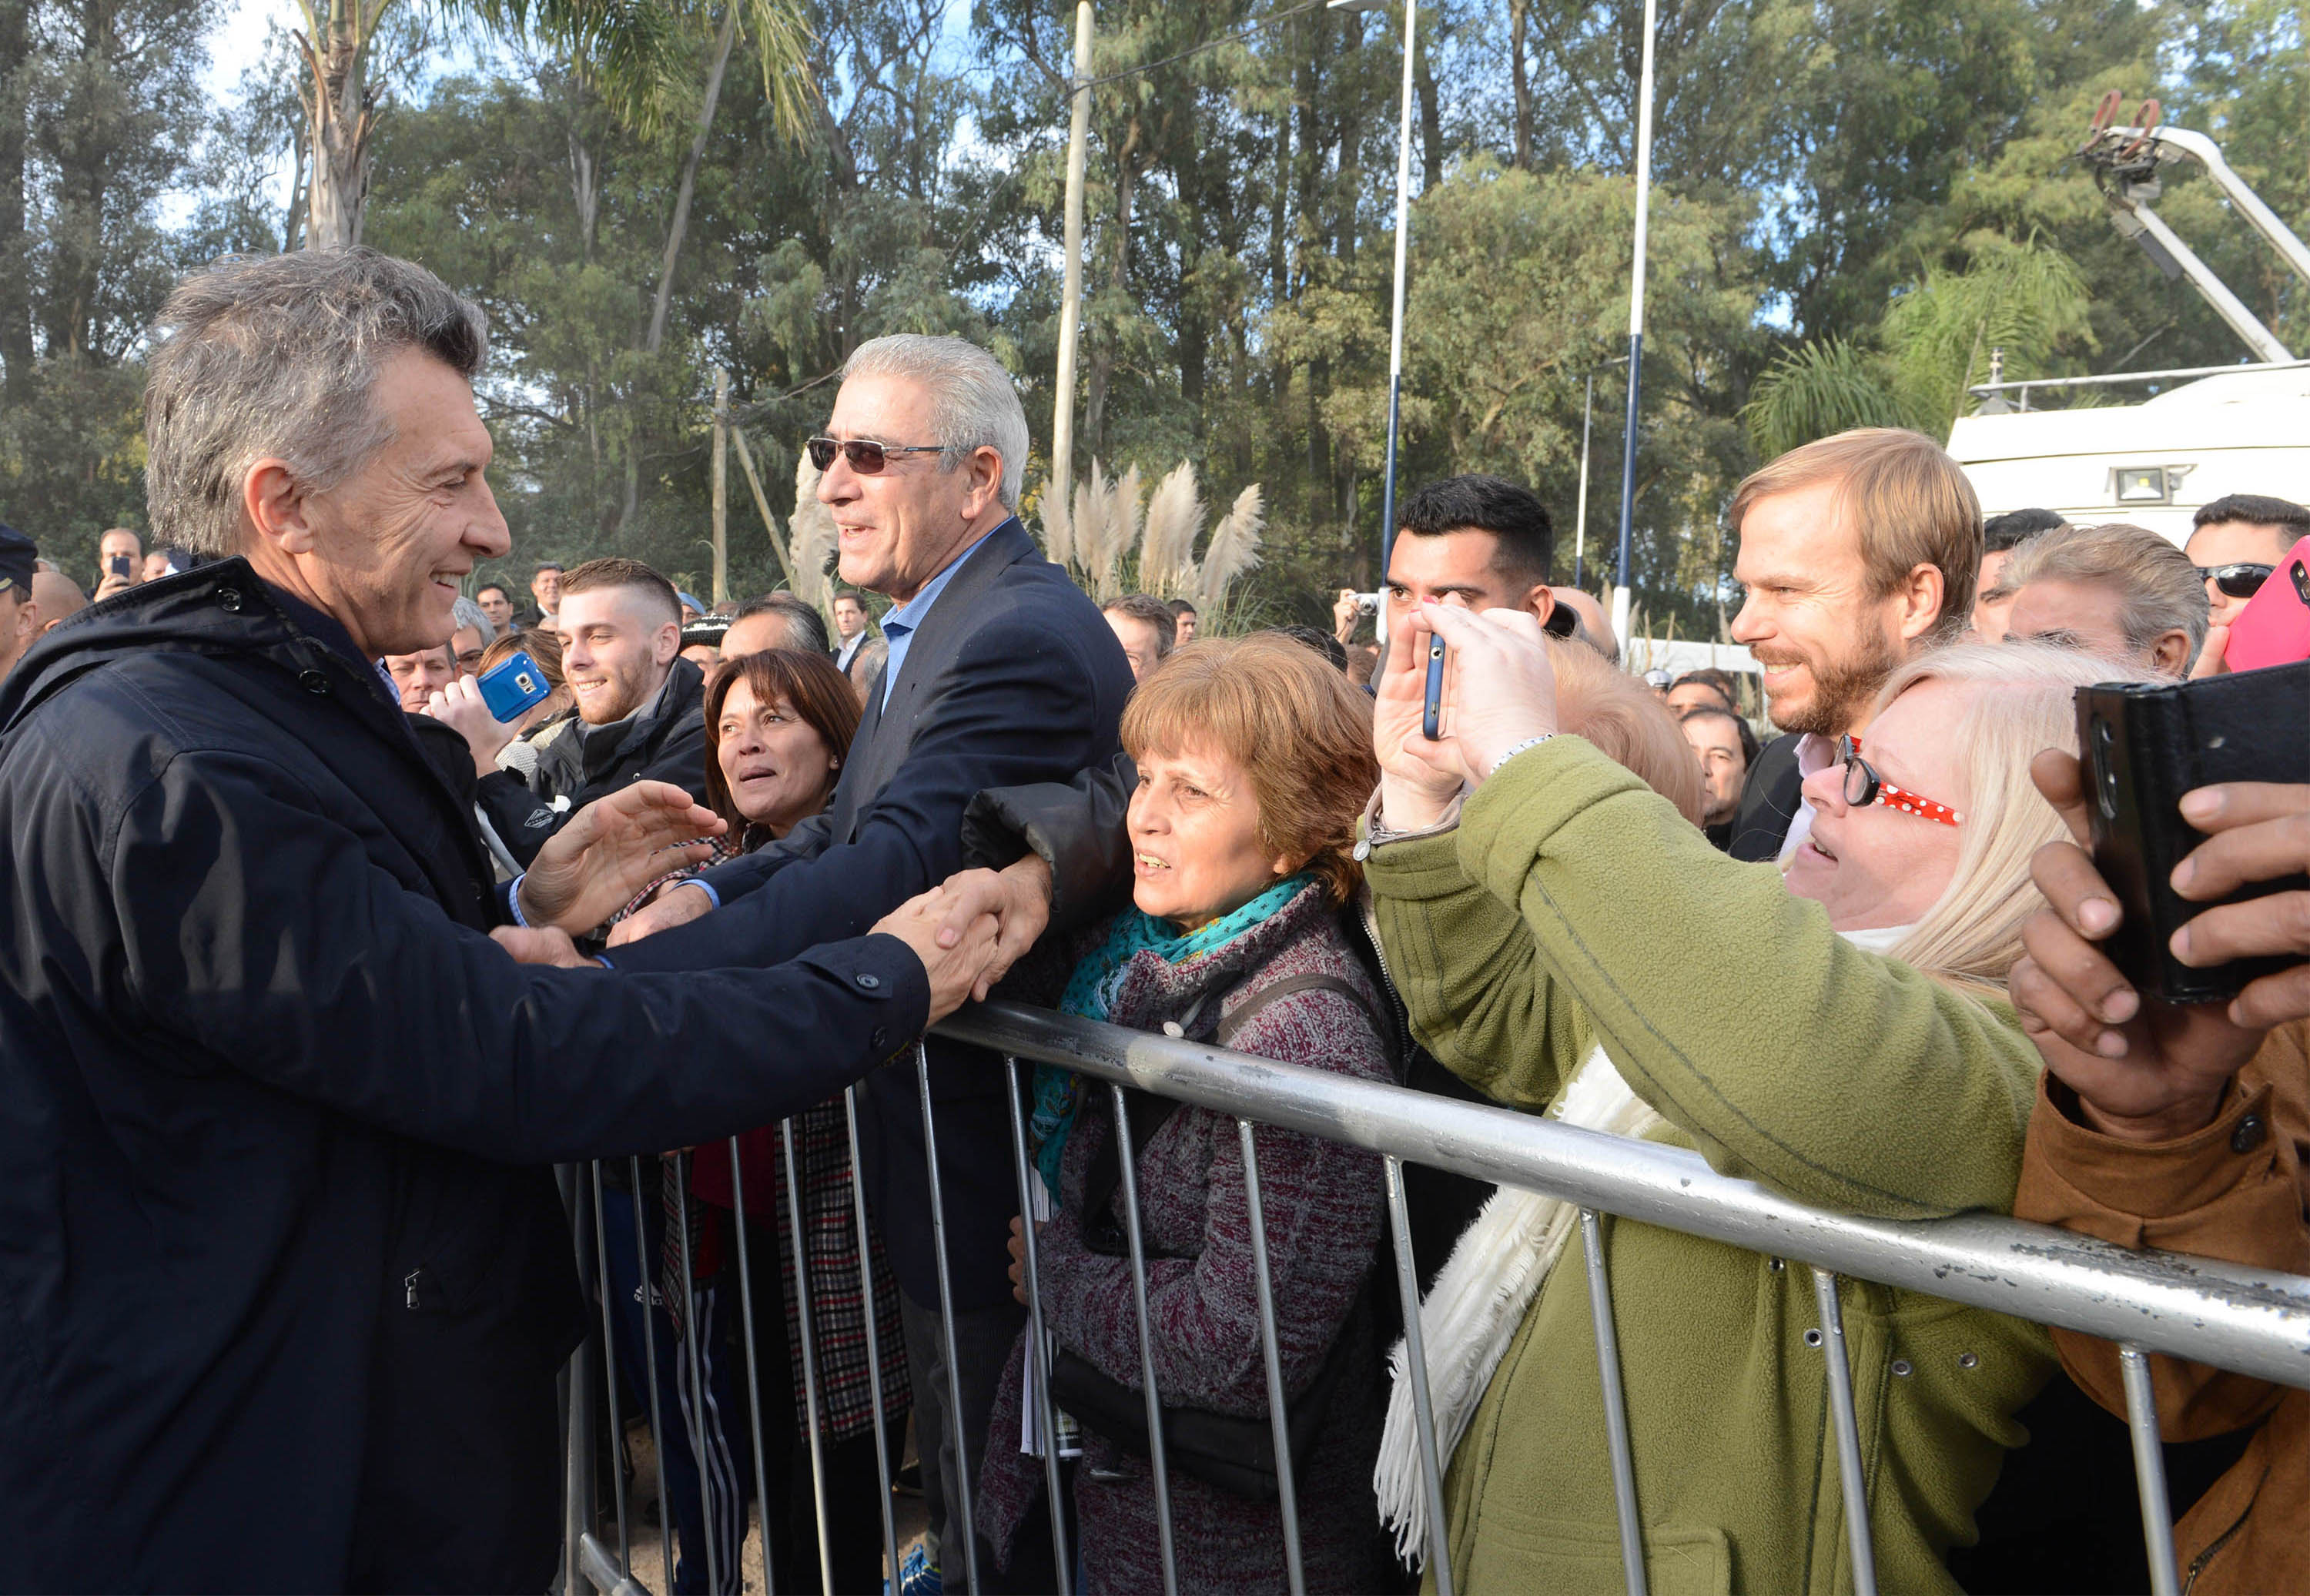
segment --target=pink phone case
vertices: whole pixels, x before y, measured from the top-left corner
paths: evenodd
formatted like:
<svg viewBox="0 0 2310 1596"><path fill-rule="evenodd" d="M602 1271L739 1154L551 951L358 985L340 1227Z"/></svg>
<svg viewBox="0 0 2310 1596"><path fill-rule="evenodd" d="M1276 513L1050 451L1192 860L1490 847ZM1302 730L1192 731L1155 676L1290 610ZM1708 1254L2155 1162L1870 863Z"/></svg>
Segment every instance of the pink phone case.
<svg viewBox="0 0 2310 1596"><path fill-rule="evenodd" d="M2230 670L2248 670L2310 659L2310 537L2305 537L2287 552L2271 576L2239 613L2231 627L2224 658Z"/></svg>

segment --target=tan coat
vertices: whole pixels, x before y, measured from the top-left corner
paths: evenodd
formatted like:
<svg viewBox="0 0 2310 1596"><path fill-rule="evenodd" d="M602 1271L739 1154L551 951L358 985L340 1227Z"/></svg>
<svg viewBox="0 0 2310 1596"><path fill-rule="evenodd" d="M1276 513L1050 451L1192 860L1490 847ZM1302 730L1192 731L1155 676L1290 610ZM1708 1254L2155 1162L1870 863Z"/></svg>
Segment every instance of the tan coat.
<svg viewBox="0 0 2310 1596"><path fill-rule="evenodd" d="M2237 1078L2215 1123L2192 1136L2164 1143L2130 1143L2099 1134L2080 1124L2075 1096L2048 1073L2030 1126L2016 1213L2125 1245L2192 1253L2297 1275L2310 1270L2310 1021L2276 1030ZM2162 1433L2168 1441L2195 1440L2259 1427L2245 1452L2175 1525L2176 1558L2189 1596L2310 1591L2310 1392L2174 1359L2151 1357ZM2115 1414L2126 1410L2115 1345L2079 1332L2056 1331L2054 1337L2066 1371L2090 1397Z"/></svg>

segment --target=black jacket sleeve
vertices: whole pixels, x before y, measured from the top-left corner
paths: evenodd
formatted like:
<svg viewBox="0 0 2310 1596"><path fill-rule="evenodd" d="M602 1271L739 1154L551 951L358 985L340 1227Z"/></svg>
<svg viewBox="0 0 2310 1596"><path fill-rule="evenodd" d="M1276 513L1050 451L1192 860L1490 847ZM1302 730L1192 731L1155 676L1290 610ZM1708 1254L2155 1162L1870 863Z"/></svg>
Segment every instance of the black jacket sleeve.
<svg viewBox="0 0 2310 1596"><path fill-rule="evenodd" d="M741 946L783 958L815 942L855 936L908 898L936 886L962 868L961 820L970 799L986 788L1063 779L1109 751L1097 727L1096 672L1116 663L1089 659L1076 635L1045 625L1030 609L989 620L971 635L950 669L928 685L925 707L900 768L860 816L853 839L824 847L808 861L789 857L749 892L743 860L707 876L725 899L723 910L615 950L619 967L664 971L728 964Z"/></svg>
<svg viewBox="0 0 2310 1596"><path fill-rule="evenodd" d="M96 972L99 1001L127 1024L171 1037L185 1071L233 1071L412 1137L515 1163L583 1159L693 1144L769 1122L821 1100L907 1046L926 1022L929 986L920 960L897 938L870 937L817 949L794 963L664 976L523 966L373 863L348 826L325 812L293 773L252 755L177 754L110 820L84 808L64 819L95 846L40 848L44 871L84 875L48 884L66 915L111 918L61 940L67 945L118 947ZM742 965L773 961L733 937L728 951Z"/></svg>
<svg viewBox="0 0 2310 1596"><path fill-rule="evenodd" d="M1137 781L1136 767L1127 753L1118 751L1109 762L1086 768L1067 783L1045 783L983 791L972 798L962 824L965 867L1002 868L1030 850L1042 857L1052 872L1051 924L1063 932L1080 929L1116 913L1132 890L1133 876L1125 818Z"/></svg>
<svg viewBox="0 0 2310 1596"><path fill-rule="evenodd" d="M831 842L830 817L823 811L798 822L785 837L729 861L703 874L720 900L726 903L759 889L773 876L791 864L817 857Z"/></svg>
<svg viewBox="0 0 2310 1596"><path fill-rule="evenodd" d="M529 788L519 776L500 769L480 776L475 785L475 802L502 845L523 867L534 862L536 852L574 807L557 812L551 804Z"/></svg>
<svg viewBox="0 0 2310 1596"><path fill-rule="evenodd" d="M543 843L586 804L638 780L662 781L684 788L700 803L706 802L705 769L706 746L701 709L685 713L637 768L631 759L621 759L601 776L562 802L541 794L520 777L501 770L481 776L476 784L474 799L507 850L525 867L533 863Z"/></svg>

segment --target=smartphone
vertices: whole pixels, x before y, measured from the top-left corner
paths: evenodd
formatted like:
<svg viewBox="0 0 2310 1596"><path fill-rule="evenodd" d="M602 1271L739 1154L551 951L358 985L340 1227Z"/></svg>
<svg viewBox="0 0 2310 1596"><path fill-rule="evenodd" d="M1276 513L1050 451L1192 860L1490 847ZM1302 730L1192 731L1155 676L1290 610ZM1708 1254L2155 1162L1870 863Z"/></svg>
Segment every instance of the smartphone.
<svg viewBox="0 0 2310 1596"><path fill-rule="evenodd" d="M1423 733L1431 742L1440 738L1440 719L1446 664L1446 643L1441 635L1431 633L1428 656L1422 724Z"/></svg>
<svg viewBox="0 0 2310 1596"><path fill-rule="evenodd" d="M2106 945L2112 961L2136 988L2169 1003L2226 1002L2249 981L2288 965L2286 956L2245 959L2206 969L2184 966L2173 957L2169 940L2182 924L2214 905L2181 898L2170 887L2171 872L2205 837L2179 814L2179 800L2196 787L2220 782L2310 783L2310 661L2167 685L2107 684L2079 689L2074 698L2089 794L2092 853L2097 870L2119 897L2123 920ZM2241 901L2276 892L2310 889L2310 876L2248 883L2225 901Z"/></svg>
<svg viewBox="0 0 2310 1596"><path fill-rule="evenodd" d="M2223 660L2231 671L2248 671L2310 658L2310 536L2296 542L2232 623Z"/></svg>
<svg viewBox="0 0 2310 1596"><path fill-rule="evenodd" d="M132 558L125 554L117 554L111 557L108 562L108 568L111 576L127 580L132 575Z"/></svg>
<svg viewBox="0 0 2310 1596"><path fill-rule="evenodd" d="M485 703L499 723L511 723L551 695L553 690L527 651L519 651L478 677L477 687Z"/></svg>

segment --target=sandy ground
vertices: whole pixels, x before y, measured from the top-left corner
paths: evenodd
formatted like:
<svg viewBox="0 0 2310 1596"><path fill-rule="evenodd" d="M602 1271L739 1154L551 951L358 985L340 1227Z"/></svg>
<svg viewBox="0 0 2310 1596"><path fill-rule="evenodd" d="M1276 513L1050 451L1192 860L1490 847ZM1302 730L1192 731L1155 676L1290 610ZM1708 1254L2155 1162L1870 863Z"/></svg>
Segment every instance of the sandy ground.
<svg viewBox="0 0 2310 1596"><path fill-rule="evenodd" d="M660 1596L670 1591L664 1557L664 1538L658 1527L647 1522L643 1506L656 1502L657 1464L656 1450L647 1425L629 1428L628 1440L636 1474L628 1489L631 1571L638 1583ZM742 1556L745 1596L765 1596L759 1514L750 1505L748 1532ZM923 1500L917 1494L896 1493L893 1506L901 1554L923 1535L925 1526ZM605 1504L603 1524L597 1533L614 1556L617 1548L615 1516ZM912 1459L911 1426L905 1457Z"/></svg>

